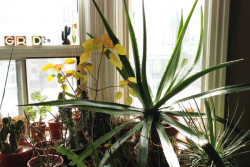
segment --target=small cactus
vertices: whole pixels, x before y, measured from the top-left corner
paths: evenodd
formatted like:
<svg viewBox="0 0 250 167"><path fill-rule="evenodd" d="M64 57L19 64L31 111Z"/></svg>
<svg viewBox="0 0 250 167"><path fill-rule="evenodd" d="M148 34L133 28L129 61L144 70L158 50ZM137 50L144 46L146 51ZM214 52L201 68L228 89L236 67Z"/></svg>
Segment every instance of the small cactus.
<svg viewBox="0 0 250 167"><path fill-rule="evenodd" d="M20 140L20 138L24 128L24 124L23 120L19 120L14 123L11 123L11 117L6 117L2 119L3 125L3 126L0 132L0 151L4 154L11 154L15 152L18 148L18 144ZM9 138L9 142L6 142L6 141L8 134L10 134Z"/></svg>
<svg viewBox="0 0 250 167"><path fill-rule="evenodd" d="M63 32L62 30L62 37L63 43L61 44L66 45L70 45L70 40L68 39L68 35L70 35L71 28L67 26L66 25Z"/></svg>

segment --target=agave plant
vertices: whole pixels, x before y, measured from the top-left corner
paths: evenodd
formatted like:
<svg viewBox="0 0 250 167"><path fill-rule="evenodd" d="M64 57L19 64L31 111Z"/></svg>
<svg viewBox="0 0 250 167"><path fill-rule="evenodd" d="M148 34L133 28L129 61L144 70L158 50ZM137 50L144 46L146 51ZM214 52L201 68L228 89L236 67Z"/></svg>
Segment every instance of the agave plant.
<svg viewBox="0 0 250 167"><path fill-rule="evenodd" d="M236 127L240 120L244 112L241 113L240 117L236 119L235 115L237 111L238 104L237 104L233 115L231 121L224 120L227 122L222 123L216 120L217 116L213 100L212 98L208 100L206 99L204 100L206 115L202 115L202 114L197 106L197 109L200 114L200 116L194 120L187 110L183 113L184 117L183 117L187 125L192 129L198 133L202 134L216 151L220 156L225 166L230 167L234 167L238 166L237 158L250 151L242 151L241 149L249 145L250 143L248 138L246 137L250 135L250 129L244 132L238 131L237 127ZM180 149L183 153L179 155L181 161L184 162L185 166L197 166L206 167L208 166L213 167L217 167L214 163L212 158L207 155L196 143L188 139L187 138L187 142L182 141L178 140L186 147ZM234 124L235 120L237 122ZM239 133L234 133L234 131Z"/></svg>
<svg viewBox="0 0 250 167"><path fill-rule="evenodd" d="M166 122L200 146L213 161L216 166L225 166L220 156L204 136L172 118L168 115L182 116L182 111L170 111L168 106L164 105L168 100L175 96L196 80L208 73L235 64L241 60L238 60L224 63L208 68L197 73L193 74L193 70L197 63L201 55L203 34L203 19L202 8L201 11L201 27L199 43L196 56L192 66L186 72L183 70L187 64L187 60L183 59L181 63L181 47L184 35L198 0L196 0L185 22L183 20L183 15L181 17L176 44L170 59L167 65L158 88L156 95L154 100L150 92L150 87L148 84L146 71L147 47L146 24L145 13L143 8L143 33L144 31L142 63L140 61L137 43L135 35L128 12L126 1L124 0L124 7L125 11L132 44L135 69L134 71L127 57L123 55L119 55L119 58L122 64L122 69L116 68L125 81L130 77L135 77L138 84L130 84L129 86L133 89L142 105L142 108L138 108L120 104L88 100L61 100L29 105L56 105L61 107L66 106L69 108L81 108L89 111L98 112L114 115L140 115L142 119L134 119L127 122L112 130L93 142L94 143L79 155L80 159L83 160L93 153L93 147L96 148L107 141L124 128L132 124L137 123L132 129L127 132L110 147L103 156L99 166L103 166L112 153L114 153L119 147L122 144L137 131L141 130L137 159L138 167L145 167L147 163L149 137L150 135L151 127L155 127L159 136L165 157L170 167L180 167L178 159L169 138L165 132L161 120ZM178 100L175 103L186 101L195 98L200 98L246 90L250 89L250 84L242 84L240 85L236 85L214 89ZM118 38L116 37L103 14L94 0L92 0L103 22L107 32L114 45L119 44ZM198 116L198 114L192 113L193 116Z"/></svg>

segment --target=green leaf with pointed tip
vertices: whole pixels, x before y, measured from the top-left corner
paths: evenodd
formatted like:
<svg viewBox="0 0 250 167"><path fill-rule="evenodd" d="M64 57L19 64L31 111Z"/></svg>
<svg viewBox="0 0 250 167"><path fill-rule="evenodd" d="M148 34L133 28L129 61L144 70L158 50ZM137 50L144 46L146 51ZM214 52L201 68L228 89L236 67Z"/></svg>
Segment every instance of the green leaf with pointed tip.
<svg viewBox="0 0 250 167"><path fill-rule="evenodd" d="M183 73L185 68L186 68L188 61L188 59L183 59L179 69L178 70L169 87L168 86L168 90L165 92L169 92L169 89L170 91L173 87L174 86L175 86L180 77Z"/></svg>
<svg viewBox="0 0 250 167"><path fill-rule="evenodd" d="M164 114L170 115L178 117L183 117L183 111L176 111L162 110L160 109L159 111ZM202 118L206 118L206 114L204 113L200 113L200 114L197 112L189 112L189 114L192 118L201 117L202 115Z"/></svg>
<svg viewBox="0 0 250 167"><path fill-rule="evenodd" d="M148 142L150 135L151 128L153 120L154 117L152 116L148 116L146 119L145 123L141 131L140 139L139 142L139 146L137 158L137 163L138 167L143 167L147 166L148 150Z"/></svg>
<svg viewBox="0 0 250 167"><path fill-rule="evenodd" d="M202 136L198 133L194 131L188 127L184 125L172 118L165 114L160 114L160 116L159 116L161 120L163 120L167 123L174 127L176 129L182 134L186 136L197 143L203 144L208 142L207 141L203 136Z"/></svg>
<svg viewBox="0 0 250 167"><path fill-rule="evenodd" d="M136 75L137 84L136 84L139 90L139 93L142 98L142 105L147 109L151 108L153 105L149 98L151 96L146 96L145 91L146 90L143 90L141 74L140 60L139 55L137 43L134 31L129 15L127 7L126 1L124 0L124 7L127 21L128 27L128 29L130 33L131 42L132 46L134 60Z"/></svg>
<svg viewBox="0 0 250 167"><path fill-rule="evenodd" d="M53 150L54 149L62 154L67 156L67 158L73 161L77 166L78 167L87 167L85 163L81 160L79 159L78 155L71 151L71 150L61 146L53 146Z"/></svg>
<svg viewBox="0 0 250 167"><path fill-rule="evenodd" d="M162 78L159 85L156 96L156 98L155 102L158 102L160 100L161 96L163 90L165 85L166 85L166 82L169 82L169 76L172 79L173 74L175 73L174 69L178 64L177 59L178 61L178 56L181 46L184 35L190 20L193 13L195 7L197 3L197 0L196 0L188 16L182 29L178 39L171 57L166 68Z"/></svg>
<svg viewBox="0 0 250 167"><path fill-rule="evenodd" d="M134 119L132 120L127 122L117 127L109 132L105 134L94 142L93 143L94 148L96 148L100 146L102 144L108 140L123 129L128 126L134 123L140 122L142 120L138 119ZM84 150L79 156L80 159L82 160L89 156L90 154L91 156L92 151L93 151L90 145L89 147ZM76 163L71 162L70 165L74 165Z"/></svg>
<svg viewBox="0 0 250 167"><path fill-rule="evenodd" d="M22 105L19 106L23 106L45 106L43 105L50 106L56 106L72 108L71 106L82 106L98 108L120 110L126 110L137 111L142 112L144 110L142 109L125 105L115 103L107 102L98 101L90 100L80 99L82 100L76 99L72 99L70 100L58 100L45 102Z"/></svg>
<svg viewBox="0 0 250 167"><path fill-rule="evenodd" d="M143 89L145 93L145 96L148 97L148 98L150 102L150 106L148 107L152 108L153 104L152 97L150 93L150 88L148 84L147 77L146 67L147 61L147 37L146 24L145 9L144 4L144 0L143 1L143 8L142 6L143 12L143 49L142 66L142 85L144 89Z"/></svg>
<svg viewBox="0 0 250 167"><path fill-rule="evenodd" d="M243 84L238 84L230 86L223 87L214 89L204 92L183 98L176 101L173 103L179 103L194 99L198 99L203 98L210 97L218 95L228 94L238 92L247 91L245 90L250 90L250 83L245 83Z"/></svg>
<svg viewBox="0 0 250 167"><path fill-rule="evenodd" d="M84 110L96 112L103 113L111 115L143 115L143 113L141 112L130 110L113 109L109 108L103 108L99 107L99 108L94 107L82 106L77 105L73 105L69 107L72 108L77 108L84 109Z"/></svg>
<svg viewBox="0 0 250 167"><path fill-rule="evenodd" d="M232 65L242 60L234 60L236 61L232 61L220 64L209 68L199 72L193 75L181 82L173 88L168 92L167 93L157 104L156 102L154 109L156 109L160 107L168 100L178 93L184 89L196 80L206 74L219 69L222 68Z"/></svg>
<svg viewBox="0 0 250 167"><path fill-rule="evenodd" d="M142 128L143 125L145 121L144 119L140 121L136 126L126 133L111 146L110 149L108 149L104 155L102 160L101 161L99 165L99 167L102 167L110 156L112 154L119 148L121 144L122 144L131 136L137 131Z"/></svg>
<svg viewBox="0 0 250 167"><path fill-rule="evenodd" d="M100 16L103 22L105 28L109 36L113 42L114 44L115 45L119 43L119 41L113 32L113 31L107 21L100 9L96 2L94 1L96 0L92 0L92 1ZM125 75L126 73L126 78L123 79L127 79L129 77L134 77L135 75L132 67L127 57L128 56L120 55L119 56L119 57L122 63L124 68L122 68L122 72L123 70Z"/></svg>
<svg viewBox="0 0 250 167"><path fill-rule="evenodd" d="M180 165L178 159L171 142L169 139L169 138L166 133L162 125L162 124L157 121L154 124L155 127L159 136L161 143L164 154L167 161L170 167L179 167Z"/></svg>
<svg viewBox="0 0 250 167"><path fill-rule="evenodd" d="M187 78L192 72L196 66L201 56L202 47L203 35L203 11L201 6L201 23L200 21L201 25L200 32L200 37L197 51L195 59L193 64L181 80L180 82Z"/></svg>
<svg viewBox="0 0 250 167"><path fill-rule="evenodd" d="M213 147L215 146L215 138L213 128L214 130L213 125L212 116L211 109L209 103L207 99L204 99L205 109L206 107L205 111L207 116L207 128L209 132L209 136L210 142Z"/></svg>

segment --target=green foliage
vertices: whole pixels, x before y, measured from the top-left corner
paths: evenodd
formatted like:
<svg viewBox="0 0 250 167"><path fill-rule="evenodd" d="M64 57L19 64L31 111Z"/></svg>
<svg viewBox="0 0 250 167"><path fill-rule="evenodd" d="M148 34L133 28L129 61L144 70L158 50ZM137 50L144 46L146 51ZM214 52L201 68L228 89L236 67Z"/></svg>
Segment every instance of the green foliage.
<svg viewBox="0 0 250 167"><path fill-rule="evenodd" d="M231 167L238 166L237 157L240 156L250 151L245 152L241 149L249 145L249 141L246 140L250 134L250 130L236 134L233 133L240 119L234 120L236 118L233 116L231 121L228 121L224 124L216 120L216 112L214 104L212 97L211 99L205 99L205 108L206 116L201 116L194 119L190 116L189 112L184 109L183 116L186 123L189 127L198 133L203 134L208 141L209 145L205 145L201 147L196 143L191 140L187 139L187 142L180 141L186 148L181 149L183 154L180 155L180 159L186 164L193 166L198 166L205 167L209 166L214 167L218 166L214 164L220 164L223 166ZM202 150L209 150L207 154ZM233 115L237 112L237 106L236 108ZM199 113L201 112L197 107ZM236 121L236 124L232 123ZM220 157L216 157L217 154ZM214 162L218 161L217 163Z"/></svg>
<svg viewBox="0 0 250 167"><path fill-rule="evenodd" d="M81 160L78 158L80 157L76 156L78 155L68 149L64 148L66 147L57 146L53 146L53 150L54 149L62 154L67 156L67 158L73 161L77 166L78 167L87 167L85 163Z"/></svg>
<svg viewBox="0 0 250 167"><path fill-rule="evenodd" d="M16 149L17 151L19 141L24 128L24 124L23 120L17 120L16 122L12 123L11 122L11 117L6 117L2 119L3 125L3 126L0 132L0 151L4 154L10 154L15 153ZM9 142L6 142L8 134L9 134Z"/></svg>
<svg viewBox="0 0 250 167"><path fill-rule="evenodd" d="M39 123L42 119L42 117L46 117L46 112L50 112L51 111L51 107L47 106L40 106L42 107L35 106L37 107L31 106L25 106L24 109L25 112L29 119L29 120L34 121L35 121L35 120L37 116L38 113L40 116ZM48 97L44 95L41 95L40 91L36 91L32 93L31 93L30 97L32 101L36 102L34 103L40 102L44 102Z"/></svg>
<svg viewBox="0 0 250 167"><path fill-rule="evenodd" d="M160 122L164 121L168 124L176 129L200 147L206 155L210 156L213 163L217 166L224 167L221 155L220 156L214 148L212 143L199 132L174 119L170 115L180 116L180 111L172 111L167 103L172 98L182 91L199 78L211 72L237 63L239 60L223 63L196 73L193 70L197 64L202 48L203 16L201 8L201 27L199 43L193 64L187 72L183 71L188 61L182 58L181 52L182 40L191 17L197 3L197 0L195 2L186 20L182 21L183 17L181 18L176 45L174 48L171 58L166 67L156 94L156 98L153 102L153 96L150 92L150 85L147 84L146 69L146 46L147 42L146 33L145 13L143 13L143 22L144 35L142 64L140 61L136 39L132 24L127 10L126 0L124 0L124 8L127 20L128 27L130 34L134 59L135 71L133 69L126 55L118 55L123 67L122 70L116 68L125 81L130 77L136 77L137 81L137 84L129 84L136 94L143 107L144 108L138 108L114 103L86 100L64 100L52 101L44 103L34 104L35 105L50 105L67 106L67 108L80 108L85 110L113 115L132 115L134 116L141 115L142 119L137 119L138 123L114 143L105 153L99 165L100 167L104 165L110 156L131 136L142 128L140 140L138 156L137 160L138 166L145 166L147 163L148 147L148 137L151 131L151 126L156 128L162 144L165 157L170 166L171 167L176 167L180 166L175 152L174 152L167 135ZM250 83L247 84L237 85L219 88L181 99L179 101L184 102L196 97L201 98L207 96L211 96L242 91L250 89ZM105 134L95 141L93 142L93 146L88 147L80 156L80 160L83 160L93 153L93 147L95 149L115 135L123 128L131 124L130 122L116 128ZM95 0L92 0L102 20L108 34L114 45L119 43L118 39L115 35L97 4ZM215 118L224 121L222 118ZM192 115L197 117L197 113ZM180 64L180 59L183 62Z"/></svg>

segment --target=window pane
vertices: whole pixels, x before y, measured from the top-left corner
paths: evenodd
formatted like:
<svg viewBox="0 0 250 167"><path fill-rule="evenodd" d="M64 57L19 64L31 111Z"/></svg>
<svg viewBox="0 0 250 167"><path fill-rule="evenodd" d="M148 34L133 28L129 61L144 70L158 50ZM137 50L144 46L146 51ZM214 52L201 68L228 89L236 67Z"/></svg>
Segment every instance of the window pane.
<svg viewBox="0 0 250 167"><path fill-rule="evenodd" d="M59 92L62 92L60 83L59 85L56 78L53 80L49 82L46 81L48 75L54 74L58 74L55 71L49 70L42 72L41 69L43 66L49 63L58 64L63 64L65 60L65 58L42 58L40 59L27 59L26 61L27 77L27 81L29 98L29 103L30 103L34 102L30 99L30 95L32 92L39 91L41 92L41 95L45 95L48 96L47 100L45 101L52 100L57 100ZM65 65L62 70L64 71L71 70L76 70L76 64L72 65L68 64L70 65ZM76 87L77 83L75 79L72 79L72 77L68 77L69 81L73 88L76 89ZM72 94L73 94L73 90L70 87L68 83L68 92ZM57 113L57 108L56 107L52 108L53 114ZM52 119L53 117L49 114L47 114L47 116L46 120Z"/></svg>
<svg viewBox="0 0 250 167"><path fill-rule="evenodd" d="M10 116L16 116L19 114L17 104L18 106L18 93L17 95L18 89L17 82L16 67L16 63L15 61L11 61L9 72L8 80L7 82L5 94L3 104L1 108L1 115L5 117L9 115ZM3 93L6 77L9 61L0 61L0 69L1 73L0 78L0 100L2 100Z"/></svg>
<svg viewBox="0 0 250 167"><path fill-rule="evenodd" d="M147 52L148 56L147 61L147 66L148 82L151 87L153 95L155 95L161 79L164 72L167 64L170 58L176 43L178 31L181 15L181 9L183 9L184 22L186 20L187 16L193 5L194 1L180 0L158 0L156 1L145 1L145 5L147 28ZM182 47L181 54L181 58L188 58L188 65L186 69L188 69L194 60L196 53L198 45L200 33L200 5L203 4L203 1L199 1L197 5L185 34ZM132 20L136 35L139 49L140 55L142 55L143 35L141 1L132 1ZM172 100L176 100L182 97L197 93L201 91L201 79L192 84L186 89L177 96L169 101L171 103ZM197 71L201 70L201 60L195 70ZM135 105L138 105L138 102L135 102ZM182 61L181 59L179 65Z"/></svg>
<svg viewBox="0 0 250 167"><path fill-rule="evenodd" d="M42 45L61 45L62 43L61 34L62 36L62 31L66 25L71 27L75 22L78 26L78 9L77 0L14 0L0 0L0 24L1 28L0 35L0 46L4 46L4 36L26 36L27 45L32 46L32 36L46 36L46 43ZM72 41L71 35L67 38ZM77 44L79 44L78 36L77 38ZM50 41L49 43L48 38Z"/></svg>

